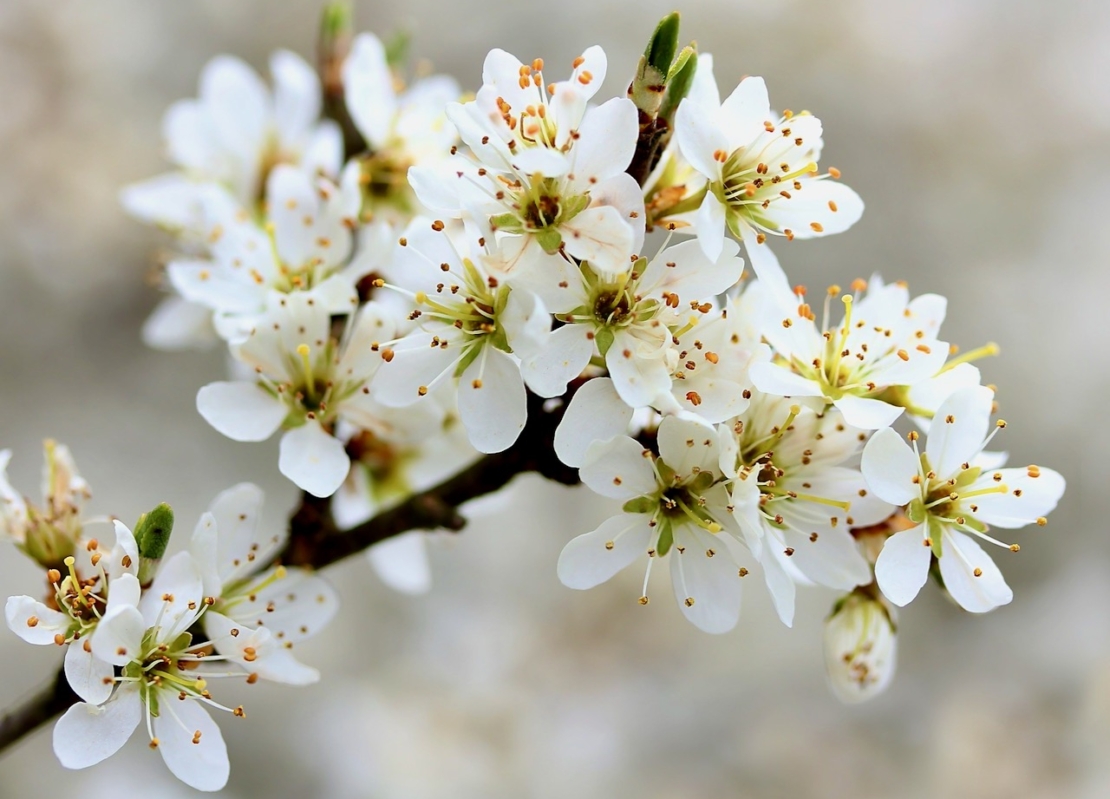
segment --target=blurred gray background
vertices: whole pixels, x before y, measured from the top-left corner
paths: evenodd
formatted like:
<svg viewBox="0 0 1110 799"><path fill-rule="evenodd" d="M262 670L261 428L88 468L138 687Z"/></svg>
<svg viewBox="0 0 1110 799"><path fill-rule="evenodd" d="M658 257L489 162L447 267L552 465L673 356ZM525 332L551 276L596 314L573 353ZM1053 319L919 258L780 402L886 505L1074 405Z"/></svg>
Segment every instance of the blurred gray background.
<svg viewBox="0 0 1110 799"><path fill-rule="evenodd" d="M901 615L900 672L890 692L864 707L843 707L826 690L819 632L833 594L804 590L793 631L781 627L760 584L750 585L739 629L720 638L702 634L682 619L661 579L648 609L637 605L639 568L590 593L562 589L554 573L562 543L602 521L612 508L592 496L525 477L503 501L485 502L464 534L434 542L435 591L417 600L390 593L359 557L330 571L346 602L335 625L300 650L326 677L314 688L233 687L228 700L247 704L247 720L221 719L233 762L229 796L431 799L791 797L1110 797L1110 495L1106 482L1110 426L1097 422L1109 378L1103 301L1110 286L1110 6L1102 0L900 0L496 3L488 0L359 3L360 29L414 31L413 52L476 89L485 51L500 45L525 60L542 55L556 75L588 44L602 44L611 58L604 96L620 93L656 18L678 5L686 34L715 55L723 94L745 73L765 75L775 107L812 110L826 122L825 165L836 165L869 206L861 223L846 235L777 248L792 279L815 287L880 272L951 298L944 337L967 348L997 340L1003 355L982 364L985 379L998 385L1012 461L1056 466L1069 480L1069 491L1048 526L1015 533L1022 553L997 555L1016 593L1014 603L983 618L965 614L929 590ZM211 430L194 411L195 389L223 373L220 353L158 354L141 347L138 328L158 297L144 281L166 239L123 216L115 197L119 185L161 172L160 116L171 101L194 94L201 65L220 52L236 53L264 72L269 51L283 46L312 57L318 2L119 0L2 0L0 15L0 447L15 448L12 482L37 497L42 437L68 442L95 492L91 510L131 519L160 500L171 501L186 529L219 490L247 478L267 488L270 523L282 524L296 491L277 474L276 444L236 445ZM138 736L120 755L83 774L62 770L45 729L0 759L0 796L51 794L188 796ZM57 651L27 646L5 630L0 635L0 707L34 690L56 665ZM42 577L5 544L0 551L2 593L36 593Z"/></svg>

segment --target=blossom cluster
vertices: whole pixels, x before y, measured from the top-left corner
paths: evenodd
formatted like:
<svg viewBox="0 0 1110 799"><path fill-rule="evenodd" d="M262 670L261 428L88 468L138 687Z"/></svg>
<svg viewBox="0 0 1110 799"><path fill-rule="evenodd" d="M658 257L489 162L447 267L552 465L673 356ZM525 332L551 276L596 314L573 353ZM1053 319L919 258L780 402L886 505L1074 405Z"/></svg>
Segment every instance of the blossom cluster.
<svg viewBox="0 0 1110 799"><path fill-rule="evenodd" d="M144 337L155 348L220 346L229 354L229 375L198 390L197 411L221 435L249 443L280 435L278 469L306 494L328 500L336 525L346 530L486 456L525 445L520 437L538 407L560 415L548 454L576 470L587 489L618 502L611 517L565 544L556 571L568 588L590 589L639 561L645 574L637 602L647 606L652 567L665 560L679 609L698 629L723 634L737 625L745 576L761 575L780 620L792 625L797 586L822 586L842 593L826 625L826 659L833 690L848 702L873 696L890 682L896 658L894 608L911 602L930 576L960 607L978 614L1010 602L1012 592L981 542L1017 551L990 532L1044 523L1064 492L1064 478L1045 467L1004 468L1005 454L986 450L1005 421L991 421L998 403L973 362L996 351L993 345L962 353L941 336L947 301L874 276L812 294L790 283L772 248L848 231L862 216L864 204L833 167L821 170L823 124L811 113L773 112L764 80L746 77L722 99L709 54L651 45L626 95L603 99L608 60L600 46L589 47L553 80L542 58L525 62L498 48L485 57L481 86L467 96L451 78L431 75L406 86L391 51L372 34L360 34L338 66L344 116L324 115L324 87L300 57L281 51L271 59L272 89L241 60L217 57L202 72L198 97L171 106L163 128L174 171L124 189L122 201L131 214L172 231L177 254L164 268L167 297L145 325ZM220 787L227 774L222 742L205 712L210 677L246 674L295 683L315 678L286 648L330 618L335 599L319 578L269 565L284 539L257 534L258 490L245 484L222 494L200 521L191 547L142 580L142 541L117 520L111 550L87 539L75 518L85 484L73 479L48 491L47 510L33 510L2 484L7 533L41 563L61 553L46 604L23 596L8 601L8 624L29 642L67 645L66 674L84 702L65 714L54 734L64 765L85 766L114 752L143 718L173 772L196 787ZM428 590L430 578L420 533L410 533L369 550L383 579L404 591Z"/></svg>
<svg viewBox="0 0 1110 799"><path fill-rule="evenodd" d="M338 609L338 598L325 580L302 569L285 568L272 562L288 536L269 532L260 523L263 492L249 482L232 487L215 498L194 529L188 548L161 561L173 526L173 514L165 504L144 515L132 529L116 518L83 517L89 492L66 447L47 442L42 508L17 495L0 468L0 531L46 567L47 592L41 599L26 595L9 597L4 610L8 627L27 643L64 648L64 678L80 702L71 706L54 727L54 749L63 766L80 769L93 765L116 753L141 725L175 777L200 790L220 790L228 779L229 761L222 736L207 707L244 718L244 708L222 705L209 689L221 678L305 685L319 680L319 672L294 657L294 646L323 629ZM97 526L111 531L112 543L92 535ZM11 452L0 452L0 465L6 467ZM38 545L48 539L51 550Z"/></svg>

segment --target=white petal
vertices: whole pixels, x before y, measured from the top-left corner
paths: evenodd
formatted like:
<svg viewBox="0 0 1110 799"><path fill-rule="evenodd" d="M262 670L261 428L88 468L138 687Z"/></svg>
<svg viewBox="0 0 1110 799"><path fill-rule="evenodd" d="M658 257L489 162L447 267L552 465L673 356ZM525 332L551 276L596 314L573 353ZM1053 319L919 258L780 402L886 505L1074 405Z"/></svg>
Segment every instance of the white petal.
<svg viewBox="0 0 1110 799"><path fill-rule="evenodd" d="M616 274L626 270L630 262L634 237L631 223L614 206L593 206L582 211L560 227L566 251L580 260L588 261L592 267L603 272Z"/></svg>
<svg viewBox="0 0 1110 799"><path fill-rule="evenodd" d="M749 225L744 224L741 229L745 250L752 268L759 280L768 285L777 293L792 296L793 292L783 269L768 244L759 242L757 231Z"/></svg>
<svg viewBox="0 0 1110 799"><path fill-rule="evenodd" d="M114 670L112 664L99 659L90 651L86 651L83 641L74 641L67 649L64 661L64 671L67 681L74 692L84 701L96 705L103 704L111 696L114 684Z"/></svg>
<svg viewBox="0 0 1110 799"><path fill-rule="evenodd" d="M570 466L577 467L582 465L588 448L593 442L605 440L625 433L632 418L633 410L621 400L610 378L594 378L585 383L573 396L554 436L554 449L560 460Z"/></svg>
<svg viewBox="0 0 1110 799"><path fill-rule="evenodd" d="M278 165L271 172L267 180L266 194L269 217L273 224L274 247L284 263L295 269L299 269L315 254L317 231L316 227L320 212L319 199L309 176L302 171L286 165Z"/></svg>
<svg viewBox="0 0 1110 799"><path fill-rule="evenodd" d="M110 580L108 600L104 612L105 616L120 608L127 607L137 608L141 598L142 589L138 579L133 573L124 573Z"/></svg>
<svg viewBox="0 0 1110 799"><path fill-rule="evenodd" d="M356 126L373 149L380 149L387 144L396 113L396 97L393 90L393 77L386 60L385 51L379 39L371 33L363 33L356 37L342 71L347 107Z"/></svg>
<svg viewBox="0 0 1110 799"><path fill-rule="evenodd" d="M941 574L947 591L960 606L972 613L984 613L1011 602L1013 595L996 564L972 537L953 530L946 530L943 539L942 555L939 561ZM978 569L979 576L974 575Z"/></svg>
<svg viewBox="0 0 1110 799"><path fill-rule="evenodd" d="M196 402L198 411L205 420L219 432L233 440L246 442L267 440L278 428L286 417L286 409L283 403L257 384L245 382L215 382L201 388L198 393Z"/></svg>
<svg viewBox="0 0 1110 799"><path fill-rule="evenodd" d="M749 376L756 388L765 393L786 397L819 397L824 394L817 382L803 377L785 367L767 362L763 362L751 365L749 372Z"/></svg>
<svg viewBox="0 0 1110 799"><path fill-rule="evenodd" d="M645 455L646 450L635 440L623 435L606 441L595 442L587 450L580 472L581 480L594 492L613 499L626 500L651 494L656 490L657 482L651 459Z"/></svg>
<svg viewBox="0 0 1110 799"><path fill-rule="evenodd" d="M155 309L143 324L141 335L144 344L151 348L166 351L175 351L212 346L219 340L212 325L212 313L209 308L188 302L177 296L172 296L164 299Z"/></svg>
<svg viewBox="0 0 1110 799"><path fill-rule="evenodd" d="M583 590L588 589L605 582L639 557L645 557L655 531L649 524L652 517L648 514L622 514L606 520L595 530L575 538L564 547L558 559L557 572L560 581L568 587Z"/></svg>
<svg viewBox="0 0 1110 799"><path fill-rule="evenodd" d="M61 634L66 635L72 622L67 615L52 609L28 596L12 596L7 599L5 610L6 619L10 629L26 642L37 645L54 644L54 635Z"/></svg>
<svg viewBox="0 0 1110 799"><path fill-rule="evenodd" d="M139 607L147 628L158 625L157 640L164 642L173 640L192 625L204 610L203 578L198 565L189 552L178 552L163 563L152 584L143 594ZM94 635L94 650L98 644Z"/></svg>
<svg viewBox="0 0 1110 799"><path fill-rule="evenodd" d="M335 493L346 477L350 467L350 460L342 443L324 430L318 422L311 421L287 432L281 438L279 461L279 470L300 488L317 497L328 497Z"/></svg>
<svg viewBox="0 0 1110 799"><path fill-rule="evenodd" d="M197 790L214 791L222 789L227 783L230 767L225 744L219 728L199 701L191 699L180 700L172 691L159 691L160 715L155 718L153 724L154 735L160 740L158 748L167 767L178 779Z"/></svg>
<svg viewBox="0 0 1110 799"><path fill-rule="evenodd" d="M996 527L1013 529L1034 523L1054 510L1066 487L1064 478L1056 471L1043 467L1037 467L1036 471L1026 468L1016 468L989 470L967 490L971 492L984 488L995 488L1000 484L1008 489L1006 493L990 493L968 499L964 503L964 508L969 504L975 504L974 518ZM1001 474L1002 479L999 483L994 481L993 474ZM1030 472L1038 476L1033 477Z"/></svg>
<svg viewBox="0 0 1110 799"><path fill-rule="evenodd" d="M863 430L873 430L889 427L902 413L904 409L875 399L863 398L847 394L834 401L834 405L841 411L847 423Z"/></svg>
<svg viewBox="0 0 1110 799"><path fill-rule="evenodd" d="M432 578L425 542L424 533L416 530L379 542L366 551L371 564L382 581L395 590L408 594L422 594L431 590Z"/></svg>
<svg viewBox="0 0 1110 799"><path fill-rule="evenodd" d="M791 627L795 610L796 596L796 584L780 561L782 554L776 550L775 546L769 541L760 560L763 567L765 582L771 595L773 604L780 619L785 626Z"/></svg>
<svg viewBox="0 0 1110 799"><path fill-rule="evenodd" d="M982 447L989 427L994 395L992 390L982 385L957 390L939 406L931 425L926 446L926 454L931 467L941 479L955 475L963 463L970 462Z"/></svg>
<svg viewBox="0 0 1110 799"><path fill-rule="evenodd" d="M658 447L661 460L679 475L689 476L700 471L715 472L718 466L717 434L713 427L700 419L668 416L660 424L658 431Z"/></svg>
<svg viewBox="0 0 1110 799"><path fill-rule="evenodd" d="M200 79L200 97L224 145L246 161L252 160L260 153L271 113L268 91L257 73L241 60L230 56L216 56L205 66Z"/></svg>
<svg viewBox="0 0 1110 799"><path fill-rule="evenodd" d="M576 184L599 181L624 171L630 162L635 150L638 133L638 123L637 110L632 101L626 98L614 98L586 112L579 130L579 136L572 150L572 169Z"/></svg>
<svg viewBox="0 0 1110 799"><path fill-rule="evenodd" d="M338 596L332 587L323 578L297 568L287 568L284 577L278 578L262 589L253 591L230 609L227 616L252 628L263 627L269 630L277 641L287 644L300 642L318 633L334 618L339 606ZM275 568L256 577L257 582L263 582L274 576Z"/></svg>
<svg viewBox="0 0 1110 799"><path fill-rule="evenodd" d="M890 601L899 606L904 606L914 599L927 579L931 560L931 548L925 544L925 526L920 525L897 533L886 540L875 564L875 576L881 590Z"/></svg>
<svg viewBox="0 0 1110 799"><path fill-rule="evenodd" d="M299 145L318 119L321 107L321 89L315 70L299 56L287 50L278 50L270 57L270 69L274 84L274 121L283 145L290 147Z"/></svg>
<svg viewBox="0 0 1110 799"><path fill-rule="evenodd" d="M83 769L101 762L116 752L124 745L141 721L143 706L137 688L123 684L111 700L100 706L84 703L75 704L57 721L53 733L53 748L58 759L64 767L72 769Z"/></svg>
<svg viewBox="0 0 1110 799"><path fill-rule="evenodd" d="M270 528L261 526L261 520L264 492L257 486L250 483L241 483L220 493L209 506L208 510L214 521L218 533L217 562L221 584L214 591L206 585L205 591L215 596L221 593L222 586L247 576L263 564L267 563L284 543L288 535L283 526Z"/></svg>
<svg viewBox="0 0 1110 799"><path fill-rule="evenodd" d="M503 451L515 442L525 424L527 417L527 398L519 367L512 357L491 346L482 346L482 352L464 371L459 380L458 406L460 418L466 430L471 443L479 452L490 453Z"/></svg>
<svg viewBox="0 0 1110 799"><path fill-rule="evenodd" d="M821 530L815 541L807 532L788 531L784 533L785 542L792 548L791 562L803 575L817 584L842 590L849 590L859 585L871 583L871 570L850 533L841 528Z"/></svg>
<svg viewBox="0 0 1110 799"><path fill-rule="evenodd" d="M703 631L715 634L727 632L737 625L741 608L742 584L738 567L731 557L723 542L711 534L689 527L684 526L675 530L675 545L669 553L672 585L680 608L688 620Z"/></svg>
<svg viewBox="0 0 1110 799"><path fill-rule="evenodd" d="M716 196L709 191L704 198L695 215L694 224L698 237L698 241L705 255L710 259L715 261L719 257L724 245L725 238L726 208Z"/></svg>
<svg viewBox="0 0 1110 799"><path fill-rule="evenodd" d="M109 580L114 580L126 574L137 575L139 563L138 547L132 532L128 527L118 520L114 520L113 525L116 538L116 544L111 550L106 568Z"/></svg>
<svg viewBox="0 0 1110 799"><path fill-rule="evenodd" d="M435 383L446 375L461 355L461 346L457 339L449 339L449 347L431 346L433 334L416 332L404 338L405 347L396 347L393 359L381 365L375 377L372 387L375 397L387 407L405 407L419 401Z"/></svg>
<svg viewBox="0 0 1110 799"><path fill-rule="evenodd" d="M747 144L761 135L764 130L764 123L772 120L767 89L762 77L750 76L743 79L729 96L721 103L719 121L721 129L727 132L729 141L738 145Z"/></svg>
<svg viewBox="0 0 1110 799"><path fill-rule="evenodd" d="M871 491L887 502L900 506L907 504L921 493L919 485L914 483L914 478L919 478L920 462L908 444L892 428L884 428L874 434L864 448L861 460L861 471Z"/></svg>
<svg viewBox="0 0 1110 799"><path fill-rule="evenodd" d="M102 617L91 640L91 645L94 655L101 660L114 665L123 666L140 656L141 652L142 639L148 628L141 612L135 607L124 606Z"/></svg>
<svg viewBox="0 0 1110 799"><path fill-rule="evenodd" d="M662 350L654 348L660 345L665 348L671 344L668 338L653 342L645 342L635 336L636 330L623 329L617 331L613 343L606 354L606 364L615 388L625 402L632 407L639 408L651 405L657 397L671 390L672 377Z"/></svg>
<svg viewBox="0 0 1110 799"><path fill-rule="evenodd" d="M794 230L794 236L799 239L820 237L842 232L854 225L862 216L864 205L857 193L847 186L831 180L801 180L802 190L795 190L791 199L773 203L768 213L780 229Z"/></svg>
<svg viewBox="0 0 1110 799"><path fill-rule="evenodd" d="M687 97L680 105L675 118L675 135L680 150L685 159L699 172L711 181L718 181L721 177L721 163L714 157L717 151L728 151L728 139L717 123L713 110L696 104ZM708 257L715 258L715 254L707 252Z"/></svg>
<svg viewBox="0 0 1110 799"><path fill-rule="evenodd" d="M547 340L534 357L522 359L521 372L527 386L541 397L558 397L565 393L568 383L579 376L588 364L594 351L594 340L586 335L591 331L587 325L567 324L551 332Z"/></svg>

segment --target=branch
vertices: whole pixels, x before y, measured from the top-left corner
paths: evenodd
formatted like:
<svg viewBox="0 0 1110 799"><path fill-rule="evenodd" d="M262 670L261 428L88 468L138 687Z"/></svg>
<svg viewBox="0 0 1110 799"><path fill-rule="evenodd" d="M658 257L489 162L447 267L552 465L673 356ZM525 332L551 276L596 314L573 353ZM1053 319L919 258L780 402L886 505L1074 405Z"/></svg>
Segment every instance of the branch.
<svg viewBox="0 0 1110 799"><path fill-rule="evenodd" d="M329 510L330 500L307 496L290 520L290 540L277 559L288 565L320 569L362 551L376 543L407 531L436 529L461 530L467 523L457 509L466 502L497 491L523 472L536 472L565 486L579 483L577 470L562 464L555 455L553 445L554 433L577 384L572 384L558 408L549 411L544 409L545 400L528 393L528 422L515 444L503 452L484 456L459 473L436 486L413 496L349 531L337 530ZM69 687L63 672L59 671L51 686L0 716L0 753L80 700Z"/></svg>
<svg viewBox="0 0 1110 799"><path fill-rule="evenodd" d="M72 691L62 671L60 669L51 684L0 717L0 753L19 741L22 737L62 713L80 699Z"/></svg>

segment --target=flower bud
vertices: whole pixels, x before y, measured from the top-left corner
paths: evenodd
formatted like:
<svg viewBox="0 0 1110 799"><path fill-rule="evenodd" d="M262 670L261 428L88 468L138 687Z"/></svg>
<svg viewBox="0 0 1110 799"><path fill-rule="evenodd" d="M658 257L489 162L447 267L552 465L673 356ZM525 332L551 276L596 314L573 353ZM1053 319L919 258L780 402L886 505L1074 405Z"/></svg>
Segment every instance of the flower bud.
<svg viewBox="0 0 1110 799"><path fill-rule="evenodd" d="M161 503L151 511L142 515L135 526L134 534L140 557L138 578L141 584L146 585L151 581L166 550L173 528L174 520L173 511L167 503Z"/></svg>
<svg viewBox="0 0 1110 799"><path fill-rule="evenodd" d="M832 690L843 702L854 703L870 699L885 690L895 672L896 660L895 625L891 609L880 599L863 590L858 589L838 600L825 624L824 643L826 666Z"/></svg>

